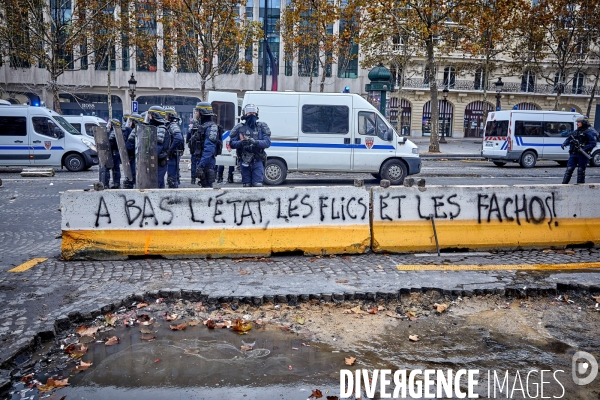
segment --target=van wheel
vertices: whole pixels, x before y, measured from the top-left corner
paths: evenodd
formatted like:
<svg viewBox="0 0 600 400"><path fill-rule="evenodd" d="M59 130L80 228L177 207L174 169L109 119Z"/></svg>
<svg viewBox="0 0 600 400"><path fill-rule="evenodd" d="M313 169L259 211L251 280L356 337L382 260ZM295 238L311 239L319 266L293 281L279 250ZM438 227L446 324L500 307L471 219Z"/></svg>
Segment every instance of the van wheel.
<svg viewBox="0 0 600 400"><path fill-rule="evenodd" d="M530 151L525 151L522 155L520 162L521 167L526 168L533 168L536 164L537 158L534 152Z"/></svg>
<svg viewBox="0 0 600 400"><path fill-rule="evenodd" d="M68 171L73 172L80 172L84 170L86 165L84 160L82 156L78 154L69 154L65 159L64 164Z"/></svg>
<svg viewBox="0 0 600 400"><path fill-rule="evenodd" d="M281 160L277 159L267 159L263 182L267 185L279 185L285 181L287 174L287 169L285 165Z"/></svg>
<svg viewBox="0 0 600 400"><path fill-rule="evenodd" d="M382 179L389 180L391 185L398 185L402 184L407 174L407 168L401 160L396 159L392 159L387 161L382 165L380 174Z"/></svg>
<svg viewBox="0 0 600 400"><path fill-rule="evenodd" d="M596 167L600 167L600 151L595 151L597 152L593 153L592 158L590 162L591 166Z"/></svg>
<svg viewBox="0 0 600 400"><path fill-rule="evenodd" d="M493 164L499 167L502 167L506 165L506 162L493 161Z"/></svg>

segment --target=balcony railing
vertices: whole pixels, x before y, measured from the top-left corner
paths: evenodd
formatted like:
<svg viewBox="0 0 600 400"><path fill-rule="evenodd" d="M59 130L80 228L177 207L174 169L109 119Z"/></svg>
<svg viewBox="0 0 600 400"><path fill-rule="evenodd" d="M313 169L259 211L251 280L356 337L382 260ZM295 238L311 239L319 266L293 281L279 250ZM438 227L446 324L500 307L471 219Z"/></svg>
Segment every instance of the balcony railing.
<svg viewBox="0 0 600 400"><path fill-rule="evenodd" d="M523 91L521 83L509 82L505 82L501 93L530 93L537 94L556 95L555 85L545 84L534 84L533 90ZM454 84L449 86L449 90L479 91L483 91L483 87L475 87L475 82L471 80L456 80ZM409 78L404 81L403 89L420 89L429 90L429 84L422 79ZM568 85L564 87L563 95L576 95L588 96L592 93L593 86L581 86L578 91L581 93L573 93L572 85ZM495 93L496 89L494 83L488 84L487 91ZM445 87L443 80L436 80L438 89L441 90ZM600 86L596 91L596 95L600 95Z"/></svg>

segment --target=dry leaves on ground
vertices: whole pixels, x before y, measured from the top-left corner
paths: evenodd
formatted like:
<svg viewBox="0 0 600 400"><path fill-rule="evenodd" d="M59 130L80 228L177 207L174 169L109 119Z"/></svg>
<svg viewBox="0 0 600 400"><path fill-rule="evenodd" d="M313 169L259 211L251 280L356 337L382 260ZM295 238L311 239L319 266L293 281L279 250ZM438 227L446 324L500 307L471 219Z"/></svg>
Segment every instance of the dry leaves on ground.
<svg viewBox="0 0 600 400"><path fill-rule="evenodd" d="M247 275L251 273L250 271L246 270L240 270L242 269L238 270L238 273L241 275Z"/></svg>
<svg viewBox="0 0 600 400"><path fill-rule="evenodd" d="M245 321L239 318L236 318L231 326L232 331L242 332L246 332L252 329L252 323L248 321Z"/></svg>
<svg viewBox="0 0 600 400"><path fill-rule="evenodd" d="M339 279L341 280L337 280L334 282L339 283L346 283L350 282L346 279Z"/></svg>
<svg viewBox="0 0 600 400"><path fill-rule="evenodd" d="M105 315L105 321L107 325L114 325L117 321L118 319L116 315L110 313Z"/></svg>
<svg viewBox="0 0 600 400"><path fill-rule="evenodd" d="M253 349L253 347L252 346L242 345L241 346L241 350L244 351L248 351Z"/></svg>
<svg viewBox="0 0 600 400"><path fill-rule="evenodd" d="M188 354L193 355L199 354L199 350L197 349L192 350L190 349L185 349L184 352L184 354Z"/></svg>
<svg viewBox="0 0 600 400"><path fill-rule="evenodd" d="M441 314L442 313L447 310L448 306L447 304L440 304L436 303L435 302L434 307L436 307L436 311Z"/></svg>
<svg viewBox="0 0 600 400"><path fill-rule="evenodd" d="M116 336L114 336L110 338L105 342L106 347L107 346L109 346L114 345L119 343L119 338Z"/></svg>
<svg viewBox="0 0 600 400"><path fill-rule="evenodd" d="M142 334L141 336L140 334L140 339L143 340L152 341L156 339L155 335L151 334Z"/></svg>
<svg viewBox="0 0 600 400"><path fill-rule="evenodd" d="M386 316L388 316L393 318L397 318L397 319L401 317L396 313L391 311L387 311L389 312L386 312Z"/></svg>
<svg viewBox="0 0 600 400"><path fill-rule="evenodd" d="M409 335L409 340L415 342L419 341L420 339L418 335Z"/></svg>
<svg viewBox="0 0 600 400"><path fill-rule="evenodd" d="M369 309L368 308L368 313L371 314L377 314L379 310L378 307L377 307L374 306Z"/></svg>
<svg viewBox="0 0 600 400"><path fill-rule="evenodd" d="M296 323L298 323L300 325L304 325L305 323L305 317L302 315L296 315Z"/></svg>
<svg viewBox="0 0 600 400"><path fill-rule="evenodd" d="M84 326L81 326L76 329L76 333L80 335L81 336L92 336L97 332L99 328L97 327L87 327L86 325L82 325Z"/></svg>
<svg viewBox="0 0 600 400"><path fill-rule="evenodd" d="M174 321L178 319L179 317L179 315L175 313L170 315L167 312L165 316L166 321Z"/></svg>
<svg viewBox="0 0 600 400"><path fill-rule="evenodd" d="M80 343L76 343L78 344L71 344L67 346L64 350L64 352L70 356L72 358L81 358L87 351L88 349L89 348Z"/></svg>
<svg viewBox="0 0 600 400"><path fill-rule="evenodd" d="M310 395L309 399L315 398L313 399L319 399L323 397L323 396L322 392L318 389L314 389L316 390L313 390L311 396Z"/></svg>
<svg viewBox="0 0 600 400"><path fill-rule="evenodd" d="M187 322L184 321L183 323L176 325L169 325L170 329L173 330L181 331L186 329L188 325Z"/></svg>
<svg viewBox="0 0 600 400"><path fill-rule="evenodd" d="M600 295L598 296L592 296L592 297L596 302L600 303Z"/></svg>
<svg viewBox="0 0 600 400"><path fill-rule="evenodd" d="M350 366L355 364L356 358L354 357L345 357L345 364Z"/></svg>
<svg viewBox="0 0 600 400"><path fill-rule="evenodd" d="M76 366L76 371L84 371L88 369L93 363L92 362L88 363L81 361L79 365Z"/></svg>
<svg viewBox="0 0 600 400"><path fill-rule="evenodd" d="M139 303L136 307L138 308L136 309L140 309L148 306L148 303L141 302L143 303Z"/></svg>
<svg viewBox="0 0 600 400"><path fill-rule="evenodd" d="M41 392L46 393L58 388L62 388L68 386L68 378L60 380L51 378L48 378L47 384L43 385L37 385L37 389Z"/></svg>
<svg viewBox="0 0 600 400"><path fill-rule="evenodd" d="M196 320L191 320L193 321L189 321L189 326L196 326L200 324L200 321Z"/></svg>

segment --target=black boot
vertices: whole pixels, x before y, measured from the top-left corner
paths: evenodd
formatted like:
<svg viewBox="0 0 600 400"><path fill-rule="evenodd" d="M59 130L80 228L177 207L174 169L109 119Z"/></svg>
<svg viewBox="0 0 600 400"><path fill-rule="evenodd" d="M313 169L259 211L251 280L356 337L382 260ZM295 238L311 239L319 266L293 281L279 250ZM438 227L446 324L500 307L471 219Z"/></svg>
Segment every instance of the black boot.
<svg viewBox="0 0 600 400"><path fill-rule="evenodd" d="M568 167L566 170L564 175L562 184L567 184L569 183L571 178L574 171L574 168L572 168Z"/></svg>
<svg viewBox="0 0 600 400"><path fill-rule="evenodd" d="M586 169L584 168L578 168L577 179L577 184L584 184L585 182L585 173Z"/></svg>
<svg viewBox="0 0 600 400"><path fill-rule="evenodd" d="M195 175L191 177L191 184L196 184L196 177Z"/></svg>
<svg viewBox="0 0 600 400"><path fill-rule="evenodd" d="M222 183L223 181L223 171L219 171L217 175L217 183Z"/></svg>
<svg viewBox="0 0 600 400"><path fill-rule="evenodd" d="M233 173L231 172L229 172L228 175L227 182L230 183L234 183L233 177Z"/></svg>

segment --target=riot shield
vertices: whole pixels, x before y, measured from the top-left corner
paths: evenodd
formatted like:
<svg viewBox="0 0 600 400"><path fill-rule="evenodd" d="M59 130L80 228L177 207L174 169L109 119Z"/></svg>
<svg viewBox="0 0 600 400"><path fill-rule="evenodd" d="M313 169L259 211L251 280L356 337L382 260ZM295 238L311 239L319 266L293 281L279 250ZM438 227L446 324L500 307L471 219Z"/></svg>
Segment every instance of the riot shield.
<svg viewBox="0 0 600 400"><path fill-rule="evenodd" d="M111 149L106 128L101 126L94 126L93 129L94 135L99 161L99 166L111 169L114 167Z"/></svg>
<svg viewBox="0 0 600 400"><path fill-rule="evenodd" d="M133 176L131 170L128 153L126 147L124 137L122 133L122 129L119 127L115 127L116 139L123 169L123 174L129 181L133 181Z"/></svg>
<svg viewBox="0 0 600 400"><path fill-rule="evenodd" d="M136 185L138 189L145 189L158 188L158 166L157 143L157 130L155 126L141 124L137 124L137 131L136 166Z"/></svg>

